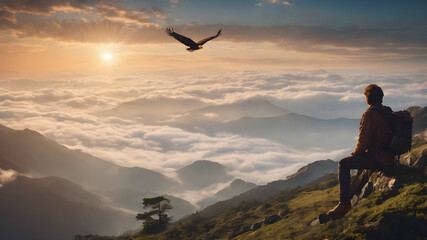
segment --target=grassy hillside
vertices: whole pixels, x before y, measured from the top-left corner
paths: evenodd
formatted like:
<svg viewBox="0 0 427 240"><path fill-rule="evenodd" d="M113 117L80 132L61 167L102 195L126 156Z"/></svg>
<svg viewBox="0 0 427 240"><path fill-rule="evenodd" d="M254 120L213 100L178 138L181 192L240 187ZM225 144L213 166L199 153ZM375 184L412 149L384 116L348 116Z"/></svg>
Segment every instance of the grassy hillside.
<svg viewBox="0 0 427 240"><path fill-rule="evenodd" d="M322 239L326 238L331 239L425 239L427 236L427 231L425 227L427 223L427 204L426 200L427 188L427 184L425 183L414 183L404 186L396 192L385 192L379 191L375 192L359 206L343 218L332 222L324 226L321 226L301 236L301 239Z"/></svg>
<svg viewBox="0 0 427 240"><path fill-rule="evenodd" d="M414 183L404 186L396 193L377 192L373 194L342 219L335 220L326 225L314 227L308 225L319 213L327 211L337 203L338 189L336 176L329 176L329 179L317 185L298 189L283 193L271 200L260 203L245 203L229 212L212 219L200 219L195 216L191 219L169 228L167 232L154 236L140 236L133 239L275 239L414 239L427 237L425 228L427 221L427 198L427 183ZM266 216L277 212L282 209L287 209L288 213L283 219L274 224L263 227L256 231L250 231L232 238L234 232L257 221L261 220Z"/></svg>
<svg viewBox="0 0 427 240"><path fill-rule="evenodd" d="M276 236L285 234L289 236L294 236L300 234L304 228L306 232L309 228L308 223L318 215L319 211L325 211L334 206L337 202L338 191L336 174L329 174L323 178L320 184L313 185L302 188L298 188L282 192L266 201L255 201L243 202L238 206L224 213L212 218L202 218L199 214L195 214L188 218L170 226L165 232L155 235L136 235L130 238L122 238L125 239L136 239L140 240L147 239L229 239L233 234L246 226L250 226L253 223L262 220L265 216L270 215L282 210L287 213L286 217L277 223L260 229L254 232L248 232L238 236L234 239L246 239L250 237L255 239ZM98 239L96 238L87 238L90 239Z"/></svg>
<svg viewBox="0 0 427 240"><path fill-rule="evenodd" d="M377 239L427 239L427 231L425 227L427 225L427 183L426 172L408 169L396 174L399 184L392 190L375 191L368 198L361 200L359 204L343 218L334 220L327 224L314 227L310 226L311 221L321 213L329 210L338 203L339 188L336 174L328 174L305 186L283 191L263 201L249 201L243 202L238 206L211 218L203 217L197 213L175 224L169 226L165 232L155 235L145 235L137 234L130 237L114 238L118 239L132 239L136 240L155 239L258 239ZM268 216L280 212L283 217L279 222L262 227L256 231L247 231L237 235L237 233ZM411 153L414 157L418 157L427 144L415 148ZM109 239L103 238L91 237L85 239Z"/></svg>
<svg viewBox="0 0 427 240"><path fill-rule="evenodd" d="M425 173L417 172L409 172L400 175L399 179L402 184L395 191L377 191L364 200L343 218L335 220L325 225L312 227L308 224L322 212L327 211L338 203L339 188L336 174L330 174L306 186L282 192L266 201L260 202L255 201L242 203L237 207L213 218L202 218L196 214L189 218L169 227L167 231L161 234L148 236L134 236L133 239L276 239L414 239L427 237L425 227L427 223L427 183ZM281 211L285 213L283 218L276 223L262 227L256 231L249 231L237 236L233 236L236 232L256 222L261 221L264 217ZM426 145L415 148L410 154L417 156Z"/></svg>

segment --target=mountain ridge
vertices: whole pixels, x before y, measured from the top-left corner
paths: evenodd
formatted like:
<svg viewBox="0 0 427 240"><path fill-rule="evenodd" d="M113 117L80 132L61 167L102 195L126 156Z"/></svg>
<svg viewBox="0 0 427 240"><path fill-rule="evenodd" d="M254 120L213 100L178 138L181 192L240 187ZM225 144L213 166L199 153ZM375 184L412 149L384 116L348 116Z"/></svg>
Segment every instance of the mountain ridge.
<svg viewBox="0 0 427 240"><path fill-rule="evenodd" d="M99 197L93 194L88 192L79 186L65 179L58 177L30 178L23 176L18 176L15 180L8 183L0 188L0 222L2 223L0 227L0 238L5 239L45 239L43 240L69 239L78 233L84 233L88 234L95 231L105 234L119 234L129 229L130 226L136 227L135 222L132 218L133 216L109 207L103 203Z"/></svg>
<svg viewBox="0 0 427 240"><path fill-rule="evenodd" d="M202 200L197 203L202 209L215 203L221 201L227 200L239 195L256 187L257 187L257 185L253 183L249 182L245 182L244 180L240 179L234 179L229 185L215 193L213 196Z"/></svg>
<svg viewBox="0 0 427 240"><path fill-rule="evenodd" d="M301 149L305 148L308 145L314 147L321 147L331 149L336 149L346 147L352 143L357 135L359 120L353 119L341 118L325 120L295 113L288 113L280 116L265 118L260 118L246 117L223 124L220 128L214 131L224 131L245 136L258 137L274 140L287 145ZM328 140L325 142L325 136L328 136Z"/></svg>
<svg viewBox="0 0 427 240"><path fill-rule="evenodd" d="M27 174L34 174L37 176L59 176L80 184L89 186L100 189L107 188L111 188L130 187L147 191L163 189L167 191L173 183L175 181L161 174L151 170L138 167L123 167L96 157L78 150L72 150L63 146L35 131L27 129L23 130L14 130L6 127L0 124L0 155L5 161L12 162L23 170L28 170ZM103 177L99 177L99 173L103 173ZM123 175L126 179L121 178Z"/></svg>
<svg viewBox="0 0 427 240"><path fill-rule="evenodd" d="M232 176L230 176L228 172L227 167L219 163L207 160L198 160L180 169L176 170L177 175L184 185L192 189L200 189L211 185L215 183L219 183L224 182L231 180Z"/></svg>
<svg viewBox="0 0 427 240"><path fill-rule="evenodd" d="M254 188L230 199L218 202L214 204L207 207L199 212L200 216L205 217L210 217L234 207L238 206L241 202L246 201L250 201L255 200L260 201L264 200L273 195L288 188L291 188L304 185L328 173L336 172L337 168L337 162L330 160L319 160L311 164L309 168L292 177L285 180L279 180L271 182L265 185ZM320 172L315 170L322 166Z"/></svg>
<svg viewBox="0 0 427 240"><path fill-rule="evenodd" d="M267 100L263 99L251 99L238 101L233 103L215 104L209 104L192 99L183 99L161 98L159 99L138 99L128 102L122 103L111 109L96 113L96 115L138 119L147 124L158 124L164 122L169 117L176 115L172 122L168 121L165 122L181 125L187 123L202 125L207 123L227 121L238 119L244 116L252 116L256 117L267 116L277 116L289 112L289 111L271 103Z"/></svg>

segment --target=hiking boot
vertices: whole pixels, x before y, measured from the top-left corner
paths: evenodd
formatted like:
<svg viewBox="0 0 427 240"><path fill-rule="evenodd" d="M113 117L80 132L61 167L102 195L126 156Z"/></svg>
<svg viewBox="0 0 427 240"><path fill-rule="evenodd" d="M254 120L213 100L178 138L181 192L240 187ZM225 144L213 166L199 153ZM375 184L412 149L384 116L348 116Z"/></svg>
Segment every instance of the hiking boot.
<svg viewBox="0 0 427 240"><path fill-rule="evenodd" d="M331 217L333 216L344 215L352 209L351 204L347 204L343 203L340 202L336 207L328 212L327 215Z"/></svg>

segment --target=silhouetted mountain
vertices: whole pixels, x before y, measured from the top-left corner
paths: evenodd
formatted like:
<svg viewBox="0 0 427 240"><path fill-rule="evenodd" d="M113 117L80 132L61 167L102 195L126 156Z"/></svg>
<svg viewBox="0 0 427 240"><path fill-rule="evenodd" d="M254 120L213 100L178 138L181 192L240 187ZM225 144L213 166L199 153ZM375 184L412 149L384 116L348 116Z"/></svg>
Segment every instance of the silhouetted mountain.
<svg viewBox="0 0 427 240"><path fill-rule="evenodd" d="M227 199L233 197L249 190L257 186L256 184L248 182L246 182L241 179L236 179L227 187L222 190L221 190L215 194L215 198L216 197L223 199Z"/></svg>
<svg viewBox="0 0 427 240"><path fill-rule="evenodd" d="M280 107L273 104L266 100L260 99L251 99L229 104L223 104L212 106L208 106L203 108L190 111L175 119L178 122L182 125L187 126L195 126L203 128L210 127L212 124L225 122L239 119L243 117L273 117L282 115L289 112L288 111Z"/></svg>
<svg viewBox="0 0 427 240"><path fill-rule="evenodd" d="M359 120L342 118L336 119L326 120L314 118L307 116L293 113L289 113L281 116L266 118L257 118L245 117L238 120L223 124L215 131L225 131L237 134L255 137L259 137L274 140L284 144L299 148L316 147L321 147L337 149L354 144L354 138L357 137Z"/></svg>
<svg viewBox="0 0 427 240"><path fill-rule="evenodd" d="M0 125L0 168L5 169L12 169L18 172L40 177L51 176L58 176L95 190L102 195L109 193L108 197L111 198L113 204L120 207L135 211L141 206L140 202L143 196L165 195L170 190L177 190L183 185L154 171L137 167L129 168L116 165L77 150L71 150L49 139L34 131L28 130L14 130ZM200 161L181 170L184 175L181 180L191 189L204 187L215 183L228 181L232 179L227 175L225 167L219 164L207 161ZM194 206L182 199L170 196L174 207L171 213L175 220L196 210Z"/></svg>
<svg viewBox="0 0 427 240"><path fill-rule="evenodd" d="M257 185L253 183L243 181L243 180L239 179L235 179L230 185L223 189L219 191L213 196L211 197L198 202L198 205L202 208L203 208L216 202L224 200L229 199L240 194L256 187Z"/></svg>
<svg viewBox="0 0 427 240"><path fill-rule="evenodd" d="M100 189L132 188L140 190L144 192L157 191L161 192L166 191L173 186L178 185L175 181L156 172L147 169L136 167L129 168L120 166L103 160L77 150L71 150L49 139L34 131L28 129L22 130L14 130L0 125L0 157L4 159L5 164L13 164L15 168L26 173L38 176L59 176L65 178L82 185Z"/></svg>
<svg viewBox="0 0 427 240"><path fill-rule="evenodd" d="M13 162L9 161L5 159L0 155L0 169L7 170L11 169L17 172L28 172L29 170L24 168L21 166L19 166Z"/></svg>
<svg viewBox="0 0 427 240"><path fill-rule="evenodd" d="M407 111L409 111L414 121L413 124L413 133L416 134L426 130L427 128L427 107L424 107L422 108L418 106L414 106L407 109Z"/></svg>
<svg viewBox="0 0 427 240"><path fill-rule="evenodd" d="M285 180L280 180L269 183L263 186L259 186L241 194L228 200L218 202L206 208L199 212L201 216L208 217L212 216L234 207L238 206L241 202L246 201L255 200L262 201L275 194L286 189L304 185L328 173L333 173L337 172L337 162L330 160L320 160L309 164L303 167L296 173L290 176Z"/></svg>
<svg viewBox="0 0 427 240"><path fill-rule="evenodd" d="M233 178L227 173L226 167L218 163L206 160L199 160L181 169L177 170L178 177L179 177L183 184L190 188L195 189L200 189L206 187L215 183L226 182Z"/></svg>
<svg viewBox="0 0 427 240"><path fill-rule="evenodd" d="M347 119L343 118L326 120L311 117L290 112L263 99L251 99L229 104L222 104L210 106L194 100L177 100L164 98L151 100L138 100L121 104L115 108L103 112L102 114L130 119L139 119L147 124L159 124L182 128L188 131L196 131L211 135L224 131L245 136L258 137L273 140L297 148L318 147L330 149L341 149L354 145L355 137L357 138L359 119Z"/></svg>
<svg viewBox="0 0 427 240"><path fill-rule="evenodd" d="M67 180L57 177L35 178L19 177L0 188L0 239L40 240L73 239L74 235L80 234L99 233L111 235L112 234L118 234L137 226L134 216L111 208L105 205L98 196L86 191L81 187Z"/></svg>
<svg viewBox="0 0 427 240"><path fill-rule="evenodd" d="M245 117L273 117L282 115L289 112L288 111L265 100L261 99L255 99L245 100L229 104L210 105L196 100L188 99L157 98L155 99L140 99L123 103L112 109L97 113L97 115L104 116L114 116L129 119L136 119L141 121L146 124L157 124L175 126L190 130L205 130L215 125L228 121L235 120Z"/></svg>
<svg viewBox="0 0 427 240"><path fill-rule="evenodd" d="M173 209L168 212L168 216L173 216L172 222L173 221L177 220L191 213L194 213L197 209L194 205L180 198L165 194L151 193L143 193L137 190L133 189L129 189L123 188L105 192L102 195L107 197L113 205L121 208L125 208L139 213L145 211L142 207L143 198L152 197L162 195L170 200L173 207Z"/></svg>
<svg viewBox="0 0 427 240"><path fill-rule="evenodd" d="M97 115L106 116L114 116L129 119L138 119L147 124L157 124L158 122L166 119L172 115L178 114L206 106L207 104L198 100L190 99L159 98L152 99L138 99L133 101L127 102L120 104L112 109L104 111L97 113Z"/></svg>

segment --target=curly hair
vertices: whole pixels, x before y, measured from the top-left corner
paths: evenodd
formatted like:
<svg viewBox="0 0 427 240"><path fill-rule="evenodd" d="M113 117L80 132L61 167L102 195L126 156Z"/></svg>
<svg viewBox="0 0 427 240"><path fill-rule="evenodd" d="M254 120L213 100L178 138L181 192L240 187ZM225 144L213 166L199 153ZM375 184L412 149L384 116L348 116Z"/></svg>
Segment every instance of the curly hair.
<svg viewBox="0 0 427 240"><path fill-rule="evenodd" d="M374 84L369 84L365 89L364 94L367 98L368 105L369 104L375 104L382 103L383 98L384 94L382 90L378 85Z"/></svg>

